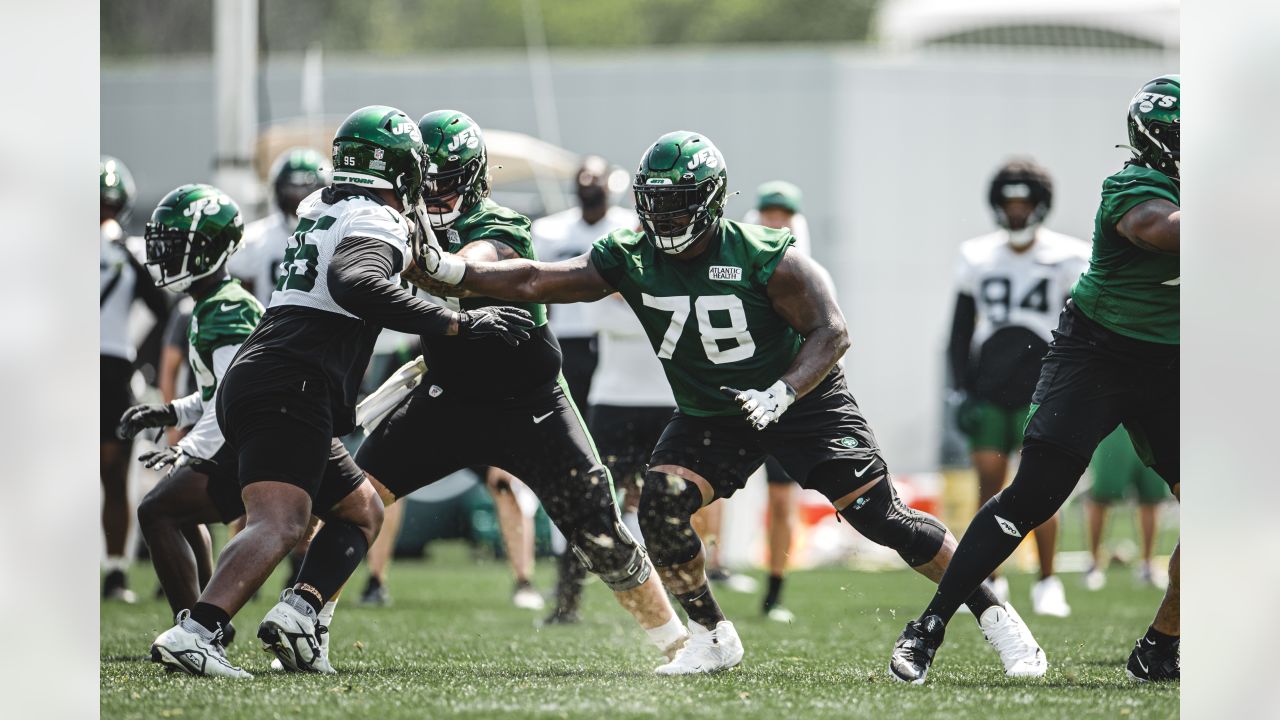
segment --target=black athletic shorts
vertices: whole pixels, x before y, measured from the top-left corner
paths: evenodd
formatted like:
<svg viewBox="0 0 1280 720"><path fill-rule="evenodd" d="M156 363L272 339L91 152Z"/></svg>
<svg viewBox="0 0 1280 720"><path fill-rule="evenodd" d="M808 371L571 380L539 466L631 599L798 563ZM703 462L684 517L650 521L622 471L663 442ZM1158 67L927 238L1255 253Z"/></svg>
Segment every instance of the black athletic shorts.
<svg viewBox="0 0 1280 720"><path fill-rule="evenodd" d="M599 511L617 513L611 481L597 454L582 418L564 390L563 379L518 397L483 403L433 385L429 371L420 385L371 432L357 452L356 463L399 498L465 467L493 465L514 475L535 491L552 521L568 536L570 530L565 521Z"/></svg>
<svg viewBox="0 0 1280 720"><path fill-rule="evenodd" d="M235 450L239 487L261 481L278 481L293 484L305 490L313 499L313 510L318 514L330 499L340 500L360 485L363 475L346 450L333 436L332 408L327 384L323 378L302 380L292 379L276 387L263 387L259 384L238 382L238 373L246 370L234 363L224 377L217 399L217 419L226 442ZM259 369L250 367L247 372L256 373Z"/></svg>
<svg viewBox="0 0 1280 720"><path fill-rule="evenodd" d="M590 406L590 432L600 454L616 483L624 485L643 473L662 433L676 411L673 407L653 406L623 406L602 404Z"/></svg>
<svg viewBox="0 0 1280 720"><path fill-rule="evenodd" d="M675 465L692 470L708 480L718 497L728 497L744 486L749 477L771 454L786 472L803 487L815 489L834 501L888 472L873 434L846 385L842 370L837 367L812 392L795 402L776 423L760 431L748 424L744 415L705 417L692 416L677 412L665 430L650 460L650 466ZM811 470L829 460L849 460L853 466L849 475L824 482L810 481Z"/></svg>
<svg viewBox="0 0 1280 720"><path fill-rule="evenodd" d="M1024 441L1040 441L1060 447L1087 463L1102 440L1123 423L1142 461L1156 470L1171 487L1179 482L1179 346L1141 341L1114 333L1085 316L1072 302L1068 302L1044 361L1033 398Z"/></svg>
<svg viewBox="0 0 1280 720"><path fill-rule="evenodd" d="M770 456L765 460L766 480L769 485L786 485L796 482L774 456Z"/></svg>
<svg viewBox="0 0 1280 720"><path fill-rule="evenodd" d="M580 338L557 338L562 355L562 374L567 384L569 393L578 406L587 407L593 376L598 363L597 341L595 337L584 337Z"/></svg>
<svg viewBox="0 0 1280 720"><path fill-rule="evenodd" d="M100 354L100 441L108 441L123 442L115 434L120 420L125 411L136 402L131 387L131 380L133 373L132 363L124 358Z"/></svg>
<svg viewBox="0 0 1280 720"><path fill-rule="evenodd" d="M216 508L223 523L229 523L245 514L238 472L237 454L229 443L224 443L212 460L195 460L191 468L207 476L206 492ZM334 438L331 442L328 462L325 467L323 480L313 502L312 513L321 517L355 490L364 481L364 473L355 463L340 440Z"/></svg>

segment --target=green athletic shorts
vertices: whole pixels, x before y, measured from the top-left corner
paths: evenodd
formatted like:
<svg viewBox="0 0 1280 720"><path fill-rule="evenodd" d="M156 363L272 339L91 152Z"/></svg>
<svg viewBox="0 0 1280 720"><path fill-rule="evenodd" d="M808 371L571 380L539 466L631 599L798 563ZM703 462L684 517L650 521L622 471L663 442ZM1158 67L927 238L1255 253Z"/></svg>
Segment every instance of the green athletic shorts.
<svg viewBox="0 0 1280 720"><path fill-rule="evenodd" d="M1171 496L1166 483L1154 470L1143 464L1125 428L1121 426L1104 439L1095 451L1090 466L1094 477L1089 497L1099 503L1107 504L1121 501L1130 496L1130 487L1140 504L1154 504Z"/></svg>
<svg viewBox="0 0 1280 720"><path fill-rule="evenodd" d="M1007 454L1021 446L1026 420L1031 406L1027 405L1011 409L990 403L976 400L963 403L959 411L957 419L959 428L969 437L971 451L989 450Z"/></svg>

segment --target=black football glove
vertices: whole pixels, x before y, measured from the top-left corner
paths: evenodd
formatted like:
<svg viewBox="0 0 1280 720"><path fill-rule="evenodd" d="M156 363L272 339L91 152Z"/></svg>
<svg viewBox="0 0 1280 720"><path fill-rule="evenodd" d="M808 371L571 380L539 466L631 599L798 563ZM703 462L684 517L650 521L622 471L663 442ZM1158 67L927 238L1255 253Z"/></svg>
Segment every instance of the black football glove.
<svg viewBox="0 0 1280 720"><path fill-rule="evenodd" d="M142 462L145 468L161 471L171 467L171 471L186 465L190 459L179 446L169 446L164 448L147 452L139 456L138 460Z"/></svg>
<svg viewBox="0 0 1280 720"><path fill-rule="evenodd" d="M490 337L499 337L513 347L531 337L528 330L535 326L532 317L526 310L507 306L491 306L460 312L459 335L471 339Z"/></svg>
<svg viewBox="0 0 1280 720"><path fill-rule="evenodd" d="M116 433L117 437L124 441L131 439L144 429L150 428L169 427L177 424L177 413L172 404L142 404L133 406L127 409L121 418Z"/></svg>

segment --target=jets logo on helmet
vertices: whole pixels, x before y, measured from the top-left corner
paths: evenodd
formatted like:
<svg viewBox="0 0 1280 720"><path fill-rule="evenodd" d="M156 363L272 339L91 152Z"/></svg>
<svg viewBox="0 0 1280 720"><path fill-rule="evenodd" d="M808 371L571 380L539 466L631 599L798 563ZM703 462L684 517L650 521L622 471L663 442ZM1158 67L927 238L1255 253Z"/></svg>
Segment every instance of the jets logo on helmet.
<svg viewBox="0 0 1280 720"><path fill-rule="evenodd" d="M175 189L166 195L153 212L145 230L146 262L158 278L157 284L178 293L186 290L193 282L220 271L228 257L238 249L243 235L243 220L237 204L217 188L202 184L188 184Z"/></svg>
<svg viewBox="0 0 1280 720"><path fill-rule="evenodd" d="M718 227L727 193L727 171L723 156L710 140L699 134L687 131L676 131L662 136L644 153L633 181L636 209L646 236L658 249L670 254L678 254Z"/></svg>
<svg viewBox="0 0 1280 720"><path fill-rule="evenodd" d="M426 115L418 122L425 148L426 177L424 182L423 207L431 226L438 230L445 229L489 194L489 178L486 147L480 127L466 114L453 110L439 110Z"/></svg>
<svg viewBox="0 0 1280 720"><path fill-rule="evenodd" d="M1156 170L1176 181L1180 178L1180 75L1173 74L1159 77L1147 82L1131 100L1127 117L1129 145L1133 155L1133 162Z"/></svg>
<svg viewBox="0 0 1280 720"><path fill-rule="evenodd" d="M423 176L423 147L421 135L412 120L400 110L387 106L375 105L359 109L350 115L339 128L333 141L334 184L349 184L373 188L393 190L406 211L416 206L422 188Z"/></svg>

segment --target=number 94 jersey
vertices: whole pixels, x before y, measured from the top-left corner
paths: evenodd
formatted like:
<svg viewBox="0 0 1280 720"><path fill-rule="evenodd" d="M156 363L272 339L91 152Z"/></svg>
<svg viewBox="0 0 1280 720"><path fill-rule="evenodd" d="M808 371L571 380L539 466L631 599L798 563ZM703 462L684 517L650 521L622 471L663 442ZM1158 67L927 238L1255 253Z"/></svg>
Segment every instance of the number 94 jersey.
<svg viewBox="0 0 1280 720"><path fill-rule="evenodd" d="M1031 247L1019 254L1009 245L1007 233L1003 230L969 240L962 244L957 274L957 292L974 297L977 314L972 346L979 350L998 331L1008 328L1026 328L1047 343L1052 339L1051 331L1057 326L1058 316L1074 282L1088 266L1090 246L1082 240L1040 228Z"/></svg>
<svg viewBox="0 0 1280 720"><path fill-rule="evenodd" d="M765 287L787 249L796 241L789 232L724 220L706 250L690 260L674 257L657 249L642 234L630 229L618 229L594 243L589 257L604 279L619 291L640 321L662 365L681 413L694 416L740 415L740 407L718 390L721 385L742 389L769 387L785 373L799 350L802 338L773 308Z"/></svg>

